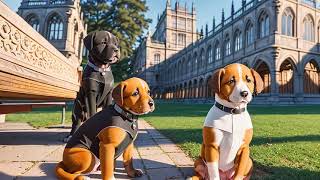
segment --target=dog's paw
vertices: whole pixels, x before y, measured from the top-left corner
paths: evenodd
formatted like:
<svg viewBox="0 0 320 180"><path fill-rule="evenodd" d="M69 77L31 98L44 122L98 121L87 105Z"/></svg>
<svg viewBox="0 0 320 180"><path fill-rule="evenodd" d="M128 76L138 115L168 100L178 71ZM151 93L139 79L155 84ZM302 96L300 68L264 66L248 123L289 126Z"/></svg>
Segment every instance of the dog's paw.
<svg viewBox="0 0 320 180"><path fill-rule="evenodd" d="M138 169L134 169L134 170L127 172L127 173L129 177L134 177L132 178L136 177L140 177L144 174L142 170Z"/></svg>
<svg viewBox="0 0 320 180"><path fill-rule="evenodd" d="M91 178L87 176L83 176L83 180L90 180Z"/></svg>

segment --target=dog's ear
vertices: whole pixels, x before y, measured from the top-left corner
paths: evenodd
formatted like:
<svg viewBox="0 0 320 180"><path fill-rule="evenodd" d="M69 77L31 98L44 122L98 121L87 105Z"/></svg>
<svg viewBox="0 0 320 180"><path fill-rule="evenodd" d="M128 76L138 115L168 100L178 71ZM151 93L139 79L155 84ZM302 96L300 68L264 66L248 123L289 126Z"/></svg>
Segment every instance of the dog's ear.
<svg viewBox="0 0 320 180"><path fill-rule="evenodd" d="M213 74L213 75L209 81L209 86L212 90L214 93L218 93L220 92L221 84L221 79L225 72L225 69L223 68L219 68L221 69L217 69Z"/></svg>
<svg viewBox="0 0 320 180"><path fill-rule="evenodd" d="M94 33L90 33L84 38L83 42L84 40L84 44L87 50L91 51L93 49L94 41L93 43L94 37Z"/></svg>
<svg viewBox="0 0 320 180"><path fill-rule="evenodd" d="M255 91L254 93L256 94L261 93L264 87L263 86L263 81L260 75L253 69L251 69L251 72L254 78Z"/></svg>
<svg viewBox="0 0 320 180"><path fill-rule="evenodd" d="M127 83L126 82L122 82L116 86L113 90L112 92L112 96L116 104L120 105L118 106L123 106L124 91L127 85Z"/></svg>

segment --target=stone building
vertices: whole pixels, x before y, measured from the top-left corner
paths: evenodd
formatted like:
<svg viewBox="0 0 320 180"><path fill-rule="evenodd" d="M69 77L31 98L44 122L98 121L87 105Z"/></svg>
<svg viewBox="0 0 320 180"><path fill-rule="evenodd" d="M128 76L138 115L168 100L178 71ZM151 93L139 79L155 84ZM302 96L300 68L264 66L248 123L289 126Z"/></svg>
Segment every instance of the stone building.
<svg viewBox="0 0 320 180"><path fill-rule="evenodd" d="M214 99L208 87L208 80L211 76L214 70L231 63L242 63L256 70L262 77L264 81L264 89L262 94L255 98L255 103L272 104L290 104L313 103L320 103L320 71L319 67L320 63L320 14L319 3L314 0L252 0L250 1L242 0L242 7L235 12L233 4L231 8L231 16L226 18L223 12L221 23L217 23L213 22L213 27L211 31L206 31L204 37L196 41L156 66L159 83L153 87L153 95L159 98L188 100L192 99L205 101ZM139 76L144 73L136 73Z"/></svg>
<svg viewBox="0 0 320 180"><path fill-rule="evenodd" d="M189 13L188 9L187 4L183 6L176 2L174 8L171 8L171 4L170 0L168 0L166 4L166 8L162 14L162 15L158 17L158 21L155 32L151 35L149 31L147 36L140 45L137 50L136 59L134 66L134 72L139 74L142 78L148 81L152 86L159 83L159 76L158 72L157 65L170 57L194 42L198 39L198 34L196 31L196 13L195 8L192 3L191 11Z"/></svg>
<svg viewBox="0 0 320 180"><path fill-rule="evenodd" d="M87 29L85 23L84 25L84 20L80 5L80 0L23 0L18 10L18 14L35 29L39 33L44 37L65 56L70 59L76 60L80 63L82 61L83 41L82 41L86 34Z"/></svg>

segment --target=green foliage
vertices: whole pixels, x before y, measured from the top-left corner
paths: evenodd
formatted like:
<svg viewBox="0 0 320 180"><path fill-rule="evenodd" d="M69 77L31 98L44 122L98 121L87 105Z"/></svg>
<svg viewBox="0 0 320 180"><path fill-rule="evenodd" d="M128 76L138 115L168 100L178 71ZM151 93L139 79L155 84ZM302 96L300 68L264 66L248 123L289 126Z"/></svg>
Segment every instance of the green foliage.
<svg viewBox="0 0 320 180"><path fill-rule="evenodd" d="M115 82L119 82L126 79L130 73L131 69L131 65L129 64L130 60L129 58L124 58L123 60L118 63L113 65L112 67L112 71L114 78Z"/></svg>
<svg viewBox="0 0 320 180"><path fill-rule="evenodd" d="M143 34L143 31L148 28L148 25L152 20L145 17L145 12L147 12L148 8L145 1L141 0L113 0L115 1L107 0L82 0L81 4L84 12L86 22L88 25L88 32L100 30L106 30L112 33L119 38L120 44L121 58L125 61L113 67L115 78L121 80L125 79L130 72L130 68L128 68L128 57L132 56L135 43L140 39Z"/></svg>

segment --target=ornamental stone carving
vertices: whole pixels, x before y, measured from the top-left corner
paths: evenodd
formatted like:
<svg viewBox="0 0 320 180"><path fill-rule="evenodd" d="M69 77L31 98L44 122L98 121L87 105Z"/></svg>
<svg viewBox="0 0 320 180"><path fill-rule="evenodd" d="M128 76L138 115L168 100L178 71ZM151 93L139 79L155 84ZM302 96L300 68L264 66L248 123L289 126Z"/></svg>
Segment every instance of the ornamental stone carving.
<svg viewBox="0 0 320 180"><path fill-rule="evenodd" d="M31 69L38 70L44 72L49 75L71 82L78 82L78 76L77 71L73 70L77 67L73 67L59 58L48 49L40 44L30 37L25 33L21 31L17 28L10 22L0 16L0 52L3 54L16 57L15 60L25 63L33 67ZM64 60L68 60L67 58Z"/></svg>

